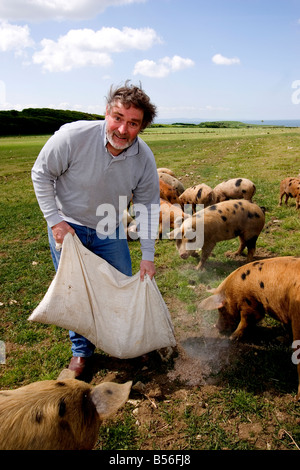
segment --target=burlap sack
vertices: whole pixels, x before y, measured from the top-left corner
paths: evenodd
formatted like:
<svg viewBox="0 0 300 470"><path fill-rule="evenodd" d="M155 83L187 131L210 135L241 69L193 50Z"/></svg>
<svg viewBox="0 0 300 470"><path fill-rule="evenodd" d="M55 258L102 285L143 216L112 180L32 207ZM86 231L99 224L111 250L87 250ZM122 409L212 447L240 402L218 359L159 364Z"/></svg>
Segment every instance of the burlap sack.
<svg viewBox="0 0 300 470"><path fill-rule="evenodd" d="M76 332L87 338L98 348L111 355L122 359L136 357L161 348L175 345L174 332L168 309L153 278L152 280L146 275L144 281L140 281L140 272L131 277L123 274L83 246L78 237L68 234L64 239L61 257L58 270L43 299L27 320L49 324L53 324Z"/></svg>

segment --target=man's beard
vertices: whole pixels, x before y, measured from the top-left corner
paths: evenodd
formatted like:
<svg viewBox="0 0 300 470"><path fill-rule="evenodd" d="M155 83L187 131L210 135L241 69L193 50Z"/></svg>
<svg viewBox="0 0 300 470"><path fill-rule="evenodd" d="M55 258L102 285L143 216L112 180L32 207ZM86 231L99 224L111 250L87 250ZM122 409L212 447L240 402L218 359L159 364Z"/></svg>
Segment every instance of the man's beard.
<svg viewBox="0 0 300 470"><path fill-rule="evenodd" d="M127 139L124 143L116 143L113 138L114 132L115 131L111 131L107 130L106 136L108 141L112 147L118 150L124 150L129 147L134 142Z"/></svg>

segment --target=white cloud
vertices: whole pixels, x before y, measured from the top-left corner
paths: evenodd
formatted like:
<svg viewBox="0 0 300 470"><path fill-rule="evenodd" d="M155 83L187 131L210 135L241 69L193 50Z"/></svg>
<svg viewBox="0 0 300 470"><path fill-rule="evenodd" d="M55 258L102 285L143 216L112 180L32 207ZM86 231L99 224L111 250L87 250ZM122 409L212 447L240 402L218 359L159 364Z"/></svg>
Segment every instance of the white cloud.
<svg viewBox="0 0 300 470"><path fill-rule="evenodd" d="M212 57L212 60L215 64L220 65L229 65L240 64L240 59L236 57L232 58L227 58L221 55L221 54L217 54Z"/></svg>
<svg viewBox="0 0 300 470"><path fill-rule="evenodd" d="M135 75L139 74L144 75L150 77L162 78L168 75L169 73L169 69L162 63L157 64L157 63L151 60L146 60L146 59L136 63L133 73Z"/></svg>
<svg viewBox="0 0 300 470"><path fill-rule="evenodd" d="M70 30L66 35L60 37L57 42L49 39L44 39L41 41L42 49L33 55L33 63L42 65L44 70L52 72L65 71L69 71L75 68L93 65L104 67L108 67L113 63L110 54L115 53L119 53L131 49L146 50L154 44L162 41L153 29L149 28L134 29L125 27L121 30L114 28L107 28L105 27L100 30L96 31L89 29Z"/></svg>
<svg viewBox="0 0 300 470"><path fill-rule="evenodd" d="M146 76L154 78L163 78L170 74L170 73L185 69L186 68L191 67L195 64L191 59L185 58L176 55L171 58L169 57L165 57L161 59L157 62L147 59L137 62L134 68L133 74L136 75L140 74Z"/></svg>
<svg viewBox="0 0 300 470"><path fill-rule="evenodd" d="M96 66L107 67L112 64L112 60L108 54L96 51L89 51L82 48L71 47L70 45L60 45L60 47L56 47L56 42L45 39L42 42L43 50L34 54L33 57L33 61L35 64L39 64L43 66L44 71L55 72L59 72L61 71L66 72L76 68L93 65Z"/></svg>
<svg viewBox="0 0 300 470"><path fill-rule="evenodd" d="M52 20L75 19L85 19L90 18L103 11L110 6L118 6L136 3L143 3L148 0L8 0L10 1L0 0L0 18L4 18L10 20L28 20L32 21L37 20Z"/></svg>
<svg viewBox="0 0 300 470"><path fill-rule="evenodd" d="M23 26L14 25L9 23L3 20L0 24L0 52L16 51L18 53L28 47L33 46L33 41L30 36L30 31L27 25Z"/></svg>

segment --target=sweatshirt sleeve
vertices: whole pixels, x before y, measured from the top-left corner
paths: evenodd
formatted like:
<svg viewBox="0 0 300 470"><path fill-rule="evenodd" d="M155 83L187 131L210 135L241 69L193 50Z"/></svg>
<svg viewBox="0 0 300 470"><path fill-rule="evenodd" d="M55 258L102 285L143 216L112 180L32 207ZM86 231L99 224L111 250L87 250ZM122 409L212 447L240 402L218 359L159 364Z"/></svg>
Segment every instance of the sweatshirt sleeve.
<svg viewBox="0 0 300 470"><path fill-rule="evenodd" d="M155 160L150 148L151 156L148 160L144 170L143 176L133 194L133 206L137 222L142 254L142 260L154 261L155 243L158 232L159 217L160 209L160 201L159 180Z"/></svg>
<svg viewBox="0 0 300 470"><path fill-rule="evenodd" d="M140 205L140 219L141 221L139 233L141 246L142 255L142 259L145 260L154 261L155 245L155 241L157 237L158 232L159 214L160 209L159 204L150 204Z"/></svg>
<svg viewBox="0 0 300 470"><path fill-rule="evenodd" d="M33 184L38 203L48 225L51 227L55 225L63 220L59 214L55 198L55 186L57 178L66 171L69 165L69 146L66 132L60 130L55 133L46 143L40 152L32 169L31 174Z"/></svg>

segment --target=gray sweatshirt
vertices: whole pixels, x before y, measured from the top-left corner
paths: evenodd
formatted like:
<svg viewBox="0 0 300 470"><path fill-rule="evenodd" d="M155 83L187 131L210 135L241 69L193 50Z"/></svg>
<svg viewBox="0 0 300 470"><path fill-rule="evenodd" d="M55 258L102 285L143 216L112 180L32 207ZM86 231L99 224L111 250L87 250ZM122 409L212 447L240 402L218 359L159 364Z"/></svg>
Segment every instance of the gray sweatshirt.
<svg viewBox="0 0 300 470"><path fill-rule="evenodd" d="M49 226L51 227L64 220L87 226L107 235L115 230L122 218L123 211L132 199L140 228L139 232L142 252L142 258L153 261L154 257L154 248L158 225L160 196L159 183L155 160L152 152L145 142L138 136L131 146L116 157L112 156L106 148L106 121L78 121L63 126L48 140L42 149L32 169L32 179L38 203Z"/></svg>

